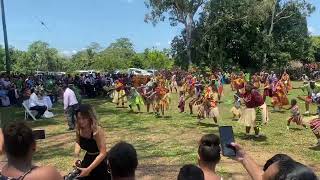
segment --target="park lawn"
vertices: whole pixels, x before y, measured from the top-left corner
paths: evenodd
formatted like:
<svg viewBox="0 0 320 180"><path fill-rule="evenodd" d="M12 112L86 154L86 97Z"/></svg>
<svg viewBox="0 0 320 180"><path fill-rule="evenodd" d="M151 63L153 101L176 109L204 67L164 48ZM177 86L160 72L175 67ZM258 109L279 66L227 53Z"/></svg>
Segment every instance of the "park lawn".
<svg viewBox="0 0 320 180"><path fill-rule="evenodd" d="M186 105L186 113L179 113L177 108L178 102L177 93L171 95L171 101L170 110L166 112L166 116L161 118L157 118L152 114L147 114L143 108L143 113L130 113L128 109L118 108L107 99L96 99L84 100L85 103L92 104L96 109L99 119L100 125L105 129L108 149L117 142L122 141L126 141L134 145L138 152L139 160L138 174L139 179L175 179L181 166L188 163L197 164L197 144L202 135L209 133L213 133L218 134L218 127L213 124L213 120L208 119L199 125L195 116L190 115ZM257 160L259 164L263 165L266 160L277 153L285 153L306 164L313 168L316 172L320 172L320 149L311 147L317 142L310 129L305 129L292 123L290 131L286 131L286 124L291 112L287 111L279 113L271 113L271 107L269 107L270 122L267 126L263 127L262 133L267 136L256 139L254 138L244 139L244 127L240 125L237 121L232 121L232 116L230 110L232 106L233 94L230 90L229 84L224 87L224 95L222 102L219 106L220 113L222 117L219 121L219 125L232 125L234 129L235 139L239 143ZM73 154L74 141L75 133L66 131L67 126L62 112L62 105L56 105L53 111L56 115L55 119L50 119L34 122L27 122L34 128L42 128L46 130L47 138L38 142L38 149L34 159L36 163L43 165L51 165L57 167L64 174L71 170L74 161ZM233 177L233 179L249 179L245 171L240 164L232 160L223 157L217 168L219 174L225 177ZM3 124L9 121L18 120L23 120L23 108L0 108L1 118ZM298 95L305 95L301 90L295 89L290 92L289 99L296 97ZM304 102L299 100L300 112L304 112ZM295 81L294 86L299 87L303 83ZM312 112L316 112L316 107L312 106ZM266 103L270 106L270 97ZM305 117L305 120L310 120L310 117Z"/></svg>

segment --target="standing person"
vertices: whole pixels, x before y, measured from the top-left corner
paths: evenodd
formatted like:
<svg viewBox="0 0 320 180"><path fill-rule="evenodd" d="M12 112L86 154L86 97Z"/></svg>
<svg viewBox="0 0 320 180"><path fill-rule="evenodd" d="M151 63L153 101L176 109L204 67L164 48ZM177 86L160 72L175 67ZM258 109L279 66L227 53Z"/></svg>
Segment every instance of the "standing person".
<svg viewBox="0 0 320 180"><path fill-rule="evenodd" d="M243 111L239 121L242 124L246 127L246 135L249 135L251 128L253 128L255 132L255 137L260 137L259 133L261 128L262 124L268 122L267 107L264 101L263 102L263 98L258 91L253 88L253 85L249 84L248 83L245 87L245 91L241 96L243 99L246 107Z"/></svg>
<svg viewBox="0 0 320 180"><path fill-rule="evenodd" d="M272 99L273 111L280 111L283 107L284 106L289 104L289 102L287 96L287 91L285 86L283 82L283 81L280 80L275 83L272 94Z"/></svg>
<svg viewBox="0 0 320 180"><path fill-rule="evenodd" d="M136 108L137 106L138 112L141 112L141 108L144 104L144 101L142 97L139 92L138 92L136 88L132 87L131 87L128 93L128 102L130 110L133 111L133 107L135 104Z"/></svg>
<svg viewBox="0 0 320 180"><path fill-rule="evenodd" d="M314 82L316 81L310 81L309 83L302 86L301 88L303 92L307 91L307 97L304 99L300 97L299 98L304 100L305 102L305 106L306 112L303 114L309 115L310 113L309 111L310 105L312 102L312 96L313 96L320 92L320 85L316 83Z"/></svg>
<svg viewBox="0 0 320 180"><path fill-rule="evenodd" d="M260 87L261 78L258 73L255 73L252 77L252 82L255 88L257 89L261 88Z"/></svg>
<svg viewBox="0 0 320 180"><path fill-rule="evenodd" d="M281 80L284 84L285 88L287 92L288 93L291 89L292 91L292 86L289 74L287 74L286 69L281 77Z"/></svg>
<svg viewBox="0 0 320 180"><path fill-rule="evenodd" d="M183 113L184 111L185 106L185 102L184 93L183 92L179 92L179 94L180 94L178 107L180 111L180 113Z"/></svg>
<svg viewBox="0 0 320 180"><path fill-rule="evenodd" d="M107 172L107 162L105 161L107 153L106 146L104 129L98 126L97 117L93 109L90 105L85 104L81 104L78 109L76 114L77 118L76 125L76 134L75 155L78 160L81 149L86 151L83 161L81 163L79 170L81 170L80 177L83 177L83 180L108 180L109 176Z"/></svg>
<svg viewBox="0 0 320 180"><path fill-rule="evenodd" d="M313 98L317 104L318 107L317 108L318 117L314 119L310 122L310 126L313 132L317 139L317 143L316 146L320 146L320 94L318 94L314 97Z"/></svg>
<svg viewBox="0 0 320 180"><path fill-rule="evenodd" d="M65 116L67 117L68 125L69 126L68 130L74 130L75 126L75 122L76 110L78 109L79 105L79 104L74 91L69 88L68 85L64 85L63 89L64 93L63 95L64 109Z"/></svg>
<svg viewBox="0 0 320 180"><path fill-rule="evenodd" d="M171 82L170 89L172 94L173 90L174 88L176 93L178 92L178 87L176 78L176 74L173 74L171 78Z"/></svg>
<svg viewBox="0 0 320 180"><path fill-rule="evenodd" d="M230 109L232 110L230 110L233 115L233 120L237 120L240 119L241 115L241 100L240 95L238 92L234 94L234 106Z"/></svg>
<svg viewBox="0 0 320 180"><path fill-rule="evenodd" d="M38 87L34 88L32 93L29 99L29 106L30 108L28 109L32 110L37 111L37 115L34 117L37 119L41 118L43 114L44 114L47 109L47 108L43 102L39 99L41 88L40 86L36 86Z"/></svg>

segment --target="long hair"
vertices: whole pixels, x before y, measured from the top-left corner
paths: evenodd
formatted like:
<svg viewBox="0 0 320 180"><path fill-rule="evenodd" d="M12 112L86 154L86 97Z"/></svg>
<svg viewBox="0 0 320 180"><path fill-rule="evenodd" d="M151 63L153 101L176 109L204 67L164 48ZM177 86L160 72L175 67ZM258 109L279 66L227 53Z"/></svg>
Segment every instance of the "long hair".
<svg viewBox="0 0 320 180"><path fill-rule="evenodd" d="M93 134L97 133L98 128L97 117L96 113L92 106L88 104L81 104L76 112L76 116L78 117L80 112L81 116L87 118L89 121L90 127L93 133ZM80 133L80 128L78 124L78 121L76 121L76 129L77 133Z"/></svg>

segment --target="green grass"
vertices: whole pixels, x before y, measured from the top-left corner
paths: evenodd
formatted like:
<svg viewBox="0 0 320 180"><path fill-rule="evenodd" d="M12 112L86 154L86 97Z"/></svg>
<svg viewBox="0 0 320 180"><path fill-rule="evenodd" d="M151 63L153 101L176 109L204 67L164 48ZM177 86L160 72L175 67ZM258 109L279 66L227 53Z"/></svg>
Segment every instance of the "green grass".
<svg viewBox="0 0 320 180"><path fill-rule="evenodd" d="M177 103L178 99L177 94L172 94L172 102L165 118L155 118L153 114L142 113L129 113L127 109L121 109L115 108L115 105L104 99L85 100L85 103L92 104L95 108L99 117L100 124L105 130L108 149L117 142L122 140L133 144L137 150L139 157L139 166L137 176L143 179L175 179L180 167L184 164L189 163L197 163L197 144L202 135L209 133L213 133L218 134L218 127L214 126L211 119L205 120L202 124L198 124L195 116L189 115L187 108L187 113L178 113ZM229 85L226 85L224 94L223 101L219 106L220 113L222 117L219 121L219 125L232 125L234 129L236 141L240 143L257 160L259 164L263 165L266 160L276 153L285 153L290 155L296 159L312 167L318 172L320 172L320 149L315 149L311 146L317 142L311 131L292 124L292 128L289 132L285 129L287 120L290 115L289 110L282 113L270 113L270 121L268 125L263 128L262 133L266 135L266 138L254 139L244 139L244 127L237 122L231 120L232 118L230 111L232 104L226 102L231 102L233 94L230 90ZM57 116L53 119L29 123L33 128L46 128L47 139L37 143L39 147L34 159L37 163L45 165L52 165L58 168L64 173L68 172L71 168L74 161L73 157L74 133L66 132L67 125L62 113L62 105L57 105L53 111ZM223 157L218 167L218 173L224 176L246 177L245 170L237 163L229 159ZM23 108L0 108L1 118L3 123L15 120L23 120ZM304 95L301 90L292 90L289 97L290 99L299 95ZM301 112L304 112L304 103L299 101ZM297 87L301 85L301 82L295 82L293 86ZM315 112L316 107L312 106L312 112Z"/></svg>

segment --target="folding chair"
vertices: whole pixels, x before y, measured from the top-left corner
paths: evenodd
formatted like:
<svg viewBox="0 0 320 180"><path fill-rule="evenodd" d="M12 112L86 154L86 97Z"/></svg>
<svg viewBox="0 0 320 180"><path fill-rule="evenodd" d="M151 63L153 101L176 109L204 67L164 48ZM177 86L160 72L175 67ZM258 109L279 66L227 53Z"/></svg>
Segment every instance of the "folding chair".
<svg viewBox="0 0 320 180"><path fill-rule="evenodd" d="M29 115L33 120L37 120L36 119L34 115L30 109L29 108L29 100L24 100L22 104L25 110L25 114L24 112L25 116L25 121L28 117Z"/></svg>

